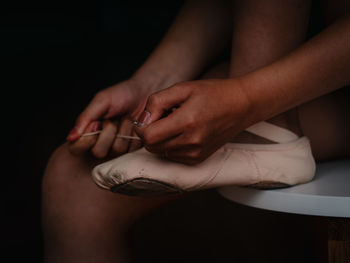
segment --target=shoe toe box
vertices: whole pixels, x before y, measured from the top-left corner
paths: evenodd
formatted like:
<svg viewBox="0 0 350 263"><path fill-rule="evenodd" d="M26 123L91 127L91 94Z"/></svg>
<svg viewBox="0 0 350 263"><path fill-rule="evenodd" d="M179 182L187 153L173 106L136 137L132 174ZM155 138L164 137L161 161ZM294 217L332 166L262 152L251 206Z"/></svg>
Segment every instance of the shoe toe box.
<svg viewBox="0 0 350 263"><path fill-rule="evenodd" d="M111 176L111 172L110 174L111 169L111 165L108 163L103 163L101 164L96 166L92 171L92 178L95 183L102 188L110 190L117 182L118 176Z"/></svg>

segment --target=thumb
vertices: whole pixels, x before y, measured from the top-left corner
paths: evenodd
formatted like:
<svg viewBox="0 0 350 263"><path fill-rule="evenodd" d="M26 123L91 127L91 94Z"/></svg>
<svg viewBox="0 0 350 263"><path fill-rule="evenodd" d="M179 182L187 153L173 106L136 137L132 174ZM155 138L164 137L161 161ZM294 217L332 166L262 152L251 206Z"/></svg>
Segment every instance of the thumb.
<svg viewBox="0 0 350 263"><path fill-rule="evenodd" d="M179 84L160 91L149 96L146 106L144 110L139 117L134 123L138 128L142 128L144 126L154 122L170 114L174 110L188 98L190 94L189 90L181 87L183 86Z"/></svg>

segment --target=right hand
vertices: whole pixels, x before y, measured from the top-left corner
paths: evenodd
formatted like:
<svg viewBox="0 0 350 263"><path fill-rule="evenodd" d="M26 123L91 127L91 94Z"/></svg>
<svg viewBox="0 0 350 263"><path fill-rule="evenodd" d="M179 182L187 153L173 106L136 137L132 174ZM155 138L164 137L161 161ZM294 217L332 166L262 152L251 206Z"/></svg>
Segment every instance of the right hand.
<svg viewBox="0 0 350 263"><path fill-rule="evenodd" d="M117 133L134 136L136 135L133 130L132 120L136 119L142 111L146 103L149 93L136 81L132 80L128 80L105 89L97 93L89 104L77 119L75 126L69 134L67 138L69 142L69 149L74 154L81 154L90 150L95 157L100 158L104 158L108 155L117 156L129 151L133 151L141 146L140 141L115 138ZM98 135L83 137L80 136L85 133L99 130L102 125L102 132Z"/></svg>

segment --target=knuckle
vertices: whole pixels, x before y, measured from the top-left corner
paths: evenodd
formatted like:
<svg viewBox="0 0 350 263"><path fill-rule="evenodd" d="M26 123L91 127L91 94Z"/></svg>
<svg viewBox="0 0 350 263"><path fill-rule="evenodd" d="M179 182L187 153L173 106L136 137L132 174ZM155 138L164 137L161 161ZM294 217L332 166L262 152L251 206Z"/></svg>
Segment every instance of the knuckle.
<svg viewBox="0 0 350 263"><path fill-rule="evenodd" d="M196 122L195 118L191 115L188 115L185 120L185 128L189 130L191 130L195 128L196 126Z"/></svg>
<svg viewBox="0 0 350 263"><path fill-rule="evenodd" d="M156 106L160 104L160 96L156 94L152 94L154 95L150 95L148 99L149 106Z"/></svg>
<svg viewBox="0 0 350 263"><path fill-rule="evenodd" d="M203 136L198 132L190 132L192 133L188 133L188 135L186 137L187 144L194 147L201 147L203 144Z"/></svg>
<svg viewBox="0 0 350 263"><path fill-rule="evenodd" d="M192 136L190 140L190 144L196 146L202 146L202 142L203 144L201 136L197 135L193 135L195 136Z"/></svg>

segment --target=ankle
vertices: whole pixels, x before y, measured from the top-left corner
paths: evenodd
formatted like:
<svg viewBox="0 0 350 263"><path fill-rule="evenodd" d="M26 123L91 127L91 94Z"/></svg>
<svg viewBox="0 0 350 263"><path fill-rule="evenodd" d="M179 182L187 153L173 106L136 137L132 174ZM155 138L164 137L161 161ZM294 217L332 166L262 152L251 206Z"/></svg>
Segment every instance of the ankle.
<svg viewBox="0 0 350 263"><path fill-rule="evenodd" d="M267 121L268 122L274 124L278 126L286 129L294 133L300 137L303 136L303 133L300 125L298 113L298 110L299 109L295 108L293 109L275 116Z"/></svg>
<svg viewBox="0 0 350 263"><path fill-rule="evenodd" d="M303 136L303 133L300 126L298 114L298 110L296 108L278 115L266 121L268 122L275 125L286 129L294 133L299 137ZM231 142L240 143L266 144L277 143L261 137L246 131L243 131L237 135Z"/></svg>

